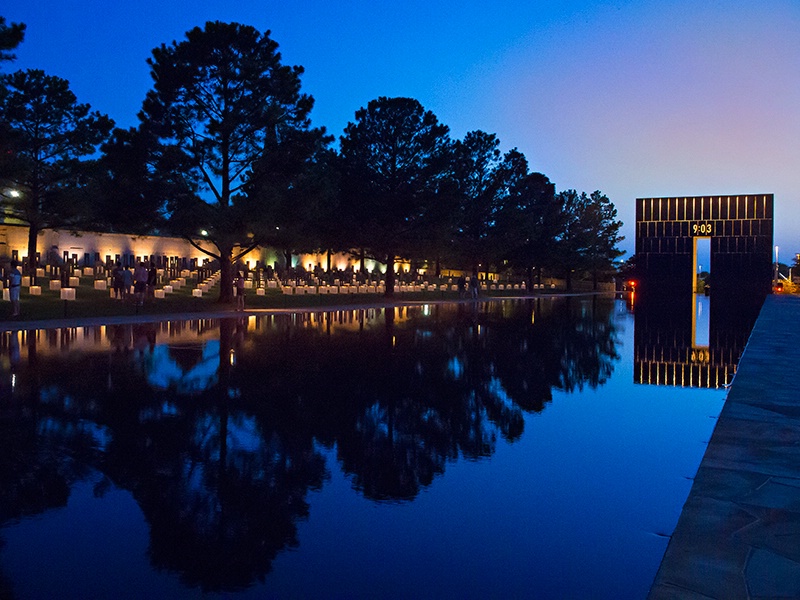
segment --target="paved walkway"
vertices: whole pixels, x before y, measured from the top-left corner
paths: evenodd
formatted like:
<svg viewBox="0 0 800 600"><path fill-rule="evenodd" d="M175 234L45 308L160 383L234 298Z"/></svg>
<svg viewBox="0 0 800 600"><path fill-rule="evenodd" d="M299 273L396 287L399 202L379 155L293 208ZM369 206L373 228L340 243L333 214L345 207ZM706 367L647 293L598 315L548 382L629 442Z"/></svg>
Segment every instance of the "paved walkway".
<svg viewBox="0 0 800 600"><path fill-rule="evenodd" d="M800 379L797 374L800 363L800 297L770 296L766 300L739 365L734 381L649 595L649 600L683 599L754 600L800 598Z"/></svg>

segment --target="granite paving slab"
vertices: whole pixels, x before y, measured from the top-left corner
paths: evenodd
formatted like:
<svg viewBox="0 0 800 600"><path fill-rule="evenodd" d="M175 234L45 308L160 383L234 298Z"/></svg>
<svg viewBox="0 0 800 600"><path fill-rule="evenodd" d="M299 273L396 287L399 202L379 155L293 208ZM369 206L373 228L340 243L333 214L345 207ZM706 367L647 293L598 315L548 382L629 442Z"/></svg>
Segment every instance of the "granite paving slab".
<svg viewBox="0 0 800 600"><path fill-rule="evenodd" d="M718 421L649 594L649 600L696 599L735 600L776 600L800 597L800 398L794 376L800 361L800 297L771 296L766 299L742 357Z"/></svg>

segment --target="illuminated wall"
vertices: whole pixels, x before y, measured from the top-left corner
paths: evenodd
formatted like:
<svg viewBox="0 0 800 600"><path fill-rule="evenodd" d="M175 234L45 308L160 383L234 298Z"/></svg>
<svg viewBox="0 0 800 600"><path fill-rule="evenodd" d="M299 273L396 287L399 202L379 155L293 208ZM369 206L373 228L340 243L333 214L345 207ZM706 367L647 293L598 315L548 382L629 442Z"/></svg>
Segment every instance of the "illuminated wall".
<svg viewBox="0 0 800 600"><path fill-rule="evenodd" d="M680 293L691 293L694 274L694 253L695 237L710 237L712 288L768 294L771 288L772 268L773 209L773 194L754 195L657 198L637 198L636 203L636 263L643 279L642 285L650 289L668 290Z"/></svg>
<svg viewBox="0 0 800 600"><path fill-rule="evenodd" d="M135 261L142 257L177 257L182 262L195 260L201 265L209 257L182 238L162 236L145 236L92 232L73 233L69 231L44 230L40 234L37 246L41 262L45 262L50 251L62 258L66 252L69 258L75 257L81 265L92 266L98 261L104 264L108 256L113 261L120 257L132 257ZM28 226L0 225L0 259L15 257L21 259L27 257ZM284 265L285 260L281 252L273 248L256 248L242 258L253 269L257 260L266 265ZM302 266L307 269L321 265L323 269L327 268L328 260L327 253L293 255L293 266ZM331 266L343 271L351 265L355 271L360 271L360 261L345 253L334 253L331 258ZM385 272L385 265L368 258L364 264L370 272ZM214 252L213 246L201 239L196 239L198 244ZM396 267L407 271L410 266L406 263L398 263Z"/></svg>
<svg viewBox="0 0 800 600"><path fill-rule="evenodd" d="M40 233L37 246L41 262L46 262L48 255L52 253L61 258L66 254L70 258L76 258L81 265L93 266L96 262L105 263L108 256L113 261L125 257L131 257L135 262L144 257L160 257L175 258L188 263L195 259L200 266L209 257L182 238L159 236L137 236L126 234L87 232L74 233L66 230L45 230ZM20 259L27 257L28 251L28 228L24 226L0 225L0 258L10 258L14 256ZM202 240L195 240L198 244L213 251L213 246Z"/></svg>

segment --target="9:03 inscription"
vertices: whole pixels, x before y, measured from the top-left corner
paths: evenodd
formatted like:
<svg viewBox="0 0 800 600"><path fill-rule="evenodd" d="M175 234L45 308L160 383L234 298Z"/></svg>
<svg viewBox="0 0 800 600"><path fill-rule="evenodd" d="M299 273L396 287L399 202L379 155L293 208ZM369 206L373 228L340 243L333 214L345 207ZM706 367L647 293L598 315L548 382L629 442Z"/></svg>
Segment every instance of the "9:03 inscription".
<svg viewBox="0 0 800 600"><path fill-rule="evenodd" d="M714 223L710 221L706 222L694 222L690 223L690 234L693 236L710 236L714 234Z"/></svg>

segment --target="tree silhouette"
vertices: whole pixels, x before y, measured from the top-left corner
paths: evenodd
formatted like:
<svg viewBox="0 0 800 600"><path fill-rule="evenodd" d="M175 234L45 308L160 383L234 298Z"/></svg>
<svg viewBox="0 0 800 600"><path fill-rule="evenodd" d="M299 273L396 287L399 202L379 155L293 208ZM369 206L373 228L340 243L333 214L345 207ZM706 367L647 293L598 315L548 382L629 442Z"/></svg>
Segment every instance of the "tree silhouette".
<svg viewBox="0 0 800 600"><path fill-rule="evenodd" d="M17 58L11 51L17 48L24 38L26 25L21 23L16 23L6 24L5 17L0 16L0 62L5 61L11 61Z"/></svg>
<svg viewBox="0 0 800 600"><path fill-rule="evenodd" d="M503 254L507 247L499 232L503 212L509 210L512 190L520 179L527 175L527 162L522 154L515 150L502 155L499 148L499 141L495 135L479 131L472 131L454 145L454 186L457 190L456 223L453 242L465 265L477 276L479 264L483 263L488 271L492 262Z"/></svg>
<svg viewBox="0 0 800 600"><path fill-rule="evenodd" d="M30 69L13 73L5 78L7 93L0 100L0 117L4 129L11 132L11 138L7 143L7 159L2 163L12 191L0 197L2 213L6 218L20 220L28 225L28 271L35 274L38 234L44 229L74 225L80 222L83 213L73 191L80 186L85 165L79 159L95 153L97 148L107 137L113 126L113 121L98 112L91 112L89 104L80 104L64 79L47 75L41 70Z"/></svg>
<svg viewBox="0 0 800 600"><path fill-rule="evenodd" d="M435 216L442 213L440 188L448 171L450 143L447 126L440 124L433 113L425 110L418 101L410 98L394 98L380 97L355 113L355 121L348 124L341 139L341 152L343 164L343 194L348 203L344 206L353 235L353 247L367 249L382 262L386 263L386 296L392 296L394 291L394 266L396 258L409 255L432 228L441 225Z"/></svg>
<svg viewBox="0 0 800 600"><path fill-rule="evenodd" d="M207 201L192 195L184 195L168 206L170 227L203 252L220 261L221 277L220 302L232 302L232 265L242 256L266 240L264 233L275 229L275 222L267 222L267 209L274 198L269 192L286 194L293 186L298 164L303 165L325 140L322 130L310 129L309 115L314 99L300 92L301 67L285 67L269 31L261 33L251 26L216 21L188 31L185 40L156 48L149 62L155 87L147 94L140 118L161 140L184 154L189 168L183 173L191 185L211 196ZM201 235L214 245L216 252L208 251L195 242ZM268 181L277 164L293 163L291 168L276 169L282 176Z"/></svg>

